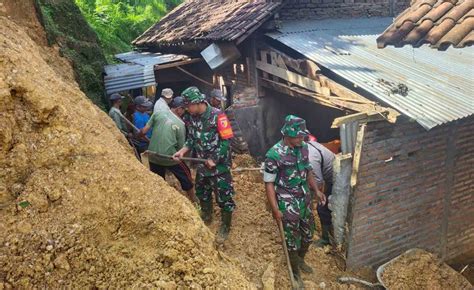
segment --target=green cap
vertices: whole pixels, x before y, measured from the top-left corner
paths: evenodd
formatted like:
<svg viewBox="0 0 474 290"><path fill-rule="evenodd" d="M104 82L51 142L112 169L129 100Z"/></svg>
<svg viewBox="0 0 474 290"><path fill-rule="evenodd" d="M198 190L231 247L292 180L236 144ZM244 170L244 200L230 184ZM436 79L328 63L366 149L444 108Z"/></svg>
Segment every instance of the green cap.
<svg viewBox="0 0 474 290"><path fill-rule="evenodd" d="M311 133L306 129L306 121L303 119L293 115L288 115L285 119L285 123L281 130L281 132L284 136L291 137L303 137Z"/></svg>
<svg viewBox="0 0 474 290"><path fill-rule="evenodd" d="M182 92L181 96L184 97L186 103L188 104L192 104L201 103L205 101L205 96L200 92L198 88L193 86L186 89Z"/></svg>

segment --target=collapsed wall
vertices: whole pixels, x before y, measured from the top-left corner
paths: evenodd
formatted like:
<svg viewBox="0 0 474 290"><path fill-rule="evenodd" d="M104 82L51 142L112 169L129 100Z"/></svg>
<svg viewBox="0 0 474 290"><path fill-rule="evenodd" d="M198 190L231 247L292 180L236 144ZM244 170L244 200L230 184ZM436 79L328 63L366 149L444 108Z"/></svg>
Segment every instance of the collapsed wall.
<svg viewBox="0 0 474 290"><path fill-rule="evenodd" d="M0 17L0 233L0 288L112 287L232 287L241 288L249 286L239 269L227 260L221 260L213 245L213 236L201 221L193 207L186 199L157 176L150 173L134 157L125 140L108 117L88 100L76 85L63 79L48 65L39 49L21 27L4 17Z"/></svg>

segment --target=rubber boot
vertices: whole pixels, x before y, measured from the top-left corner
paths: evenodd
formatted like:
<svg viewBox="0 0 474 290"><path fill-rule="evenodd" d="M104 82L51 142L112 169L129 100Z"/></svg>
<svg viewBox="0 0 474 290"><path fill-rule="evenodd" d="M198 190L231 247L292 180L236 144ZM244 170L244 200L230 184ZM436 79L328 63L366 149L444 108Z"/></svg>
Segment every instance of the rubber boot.
<svg viewBox="0 0 474 290"><path fill-rule="evenodd" d="M292 269L294 278L297 285L292 285L293 290L294 289L304 289L304 285L300 272L300 258L297 251L289 251L289 256L290 262Z"/></svg>
<svg viewBox="0 0 474 290"><path fill-rule="evenodd" d="M212 223L213 215L213 208L212 199L208 201L200 201L201 207L201 217L204 222L206 225L210 225Z"/></svg>
<svg viewBox="0 0 474 290"><path fill-rule="evenodd" d="M298 251L298 255L300 259L299 264L300 269L305 273L306 273L310 274L314 272L312 268L304 261L305 256L308 251L310 244L311 243L305 243L303 241L300 250Z"/></svg>
<svg viewBox="0 0 474 290"><path fill-rule="evenodd" d="M322 231L321 238L318 240L314 242L314 246L317 247L321 248L325 246L330 244L329 237L329 233L331 225L329 224L322 224Z"/></svg>
<svg viewBox="0 0 474 290"><path fill-rule="evenodd" d="M218 234L217 241L219 243L223 243L228 237L230 231L231 225L232 216L232 212L222 210L221 213L221 223Z"/></svg>

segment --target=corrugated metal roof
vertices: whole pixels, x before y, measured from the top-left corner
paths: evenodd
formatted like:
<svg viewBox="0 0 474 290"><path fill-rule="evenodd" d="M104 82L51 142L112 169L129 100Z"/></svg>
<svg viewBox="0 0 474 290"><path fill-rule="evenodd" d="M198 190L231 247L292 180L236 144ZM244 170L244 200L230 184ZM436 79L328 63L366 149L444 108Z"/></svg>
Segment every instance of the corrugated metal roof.
<svg viewBox="0 0 474 290"><path fill-rule="evenodd" d="M377 49L376 37L392 22L391 18L361 18L359 19L336 19L313 21L302 21L284 22L279 33L271 33L267 35L295 50L376 97L396 109L403 114L414 119L426 129L430 129L438 125L474 114L474 88L472 80L474 79L474 48L441 52L426 47L414 48L409 47L399 48L388 47L382 50ZM408 91L404 94L406 87Z"/></svg>
<svg viewBox="0 0 474 290"><path fill-rule="evenodd" d="M164 54L132 51L125 53L115 55L116 58L126 63L121 64L111 65L105 65L104 70L105 74L104 79L105 87L107 94L155 85L154 65L168 63L182 60L188 57L184 55Z"/></svg>

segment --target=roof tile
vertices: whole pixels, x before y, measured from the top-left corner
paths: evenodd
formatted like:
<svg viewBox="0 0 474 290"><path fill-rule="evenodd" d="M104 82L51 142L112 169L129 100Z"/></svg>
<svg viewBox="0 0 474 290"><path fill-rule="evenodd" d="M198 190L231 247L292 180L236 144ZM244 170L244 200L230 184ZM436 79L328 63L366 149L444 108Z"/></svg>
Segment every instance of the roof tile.
<svg viewBox="0 0 474 290"><path fill-rule="evenodd" d="M198 41L235 41L239 39L260 26L265 21L282 5L277 2L268 2L264 0L192 0L188 0L181 4L135 40L133 44L139 47L145 47L181 44Z"/></svg>
<svg viewBox="0 0 474 290"><path fill-rule="evenodd" d="M472 45L472 32L474 28L474 0L419 0L412 3L411 7L406 10L396 18L393 24L381 35L377 39L378 47L382 48L388 45L393 45L399 47L406 45L419 46L427 43L431 46L440 50L445 50L451 45L458 48Z"/></svg>

